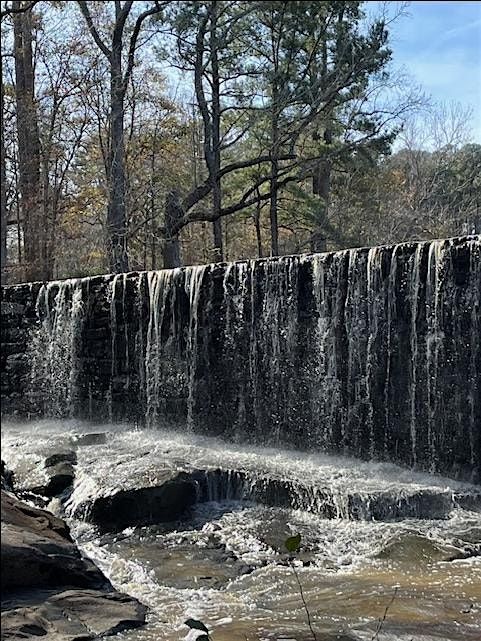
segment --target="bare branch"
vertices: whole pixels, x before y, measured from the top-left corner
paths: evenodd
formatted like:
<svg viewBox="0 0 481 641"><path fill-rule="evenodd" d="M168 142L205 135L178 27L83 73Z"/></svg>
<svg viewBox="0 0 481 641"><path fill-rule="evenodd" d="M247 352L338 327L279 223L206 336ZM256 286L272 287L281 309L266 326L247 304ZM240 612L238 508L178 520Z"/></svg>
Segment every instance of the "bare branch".
<svg viewBox="0 0 481 641"><path fill-rule="evenodd" d="M99 48L109 61L110 62L112 58L112 52L105 44L102 40L93 22L86 0L76 0L84 17L86 21L89 30L95 42Z"/></svg>
<svg viewBox="0 0 481 641"><path fill-rule="evenodd" d="M0 17L2 18L9 15L25 13L33 9L41 0L32 0L32 1L18 8L7 8L0 12Z"/></svg>
<svg viewBox="0 0 481 641"><path fill-rule="evenodd" d="M169 2L155 2L155 5L149 9L144 11L138 16L130 39L127 66L124 76L123 82L125 87L127 86L133 70L136 46L142 25L145 19L160 12L163 8L169 4Z"/></svg>

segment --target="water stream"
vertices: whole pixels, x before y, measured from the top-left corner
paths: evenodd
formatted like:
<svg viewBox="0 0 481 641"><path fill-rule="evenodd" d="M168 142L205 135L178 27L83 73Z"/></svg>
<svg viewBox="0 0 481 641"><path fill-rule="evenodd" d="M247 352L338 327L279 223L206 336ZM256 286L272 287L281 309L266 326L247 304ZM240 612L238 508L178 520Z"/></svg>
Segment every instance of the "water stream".
<svg viewBox="0 0 481 641"><path fill-rule="evenodd" d="M74 450L77 458L73 491L48 506L67 518L82 550L96 561L116 587L149 604L149 626L121 636L127 640L194 640L183 622L190 617L204 621L216 641L311 641L303 597L319 641L480 641L481 626L481 238L470 237L383 247L79 279L2 288L2 312L8 320L1 342L8 352L2 363L2 383L9 411L17 418L2 421L2 456L14 470L20 488L40 487L45 481L44 458L52 453ZM196 492L188 510L176 521L142 525L123 514L127 527L120 532L92 523L95 501L139 490L147 491L181 477ZM286 555L284 539L300 532L303 545L291 563Z"/></svg>
<svg viewBox="0 0 481 641"><path fill-rule="evenodd" d="M134 595L150 606L149 623L145 628L121 635L127 640L193 640L183 622L190 617L202 620L211 630L213 641L305 641L310 638L296 576L287 563L284 541L290 534L301 533L303 543L294 563L319 640L349 639L370 640L386 607L392 600L380 639L396 641L477 641L481 632L481 493L479 487L437 476L407 470L389 463L362 462L342 457L230 444L215 438L179 432L139 430L127 425L88 425L75 421L42 421L35 423L5 423L2 427L2 455L17 471L17 483L28 487L40 483L43 472L39 462L51 452L74 449L77 455L75 486L64 510L82 550L96 561L117 588ZM207 502L198 503L176 522L142 527L131 526L118 533L101 533L92 525L73 517L77 506L100 495L158 483L166 469L185 470L189 468L242 471L252 481L268 478L296 481L311 488L330 488L340 507L335 518L322 518L315 503L304 500L303 509L265 505L240 497L234 485L223 487L229 477L211 485ZM438 518L411 517L391 520L353 519L343 511L345 497L355 492L373 500L376 496L401 498L422 491L438 496L458 496L466 492L478 497L477 508L467 509L454 505ZM92 445L82 444L86 434L104 435ZM56 499L49 508L61 509Z"/></svg>

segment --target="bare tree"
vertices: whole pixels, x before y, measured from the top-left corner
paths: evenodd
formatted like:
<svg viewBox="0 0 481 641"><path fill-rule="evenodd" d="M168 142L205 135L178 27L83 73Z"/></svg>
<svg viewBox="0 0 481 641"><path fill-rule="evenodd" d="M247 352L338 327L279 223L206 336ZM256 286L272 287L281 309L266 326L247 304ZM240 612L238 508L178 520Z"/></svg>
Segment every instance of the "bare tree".
<svg viewBox="0 0 481 641"><path fill-rule="evenodd" d="M45 226L42 220L40 168L40 146L37 111L35 101L35 83L32 42L33 20L31 9L25 10L28 4L17 0L12 4L14 33L15 84L19 171L24 246L25 276L28 280L47 279L51 276L46 260L46 252L47 240Z"/></svg>
<svg viewBox="0 0 481 641"><path fill-rule="evenodd" d="M107 236L110 267L113 272L128 271L129 267L127 240L127 224L124 123L125 111L125 98L129 82L133 71L135 56L138 40L144 21L151 16L158 14L167 3L156 2L137 16L128 43L126 64L124 63L123 56L127 20L132 10L134 2L130 0L123 3L115 1L115 19L110 35L109 46L104 42L97 27L95 26L89 4L83 0L78 0L78 4L84 17L92 38L109 63L110 77L110 135L108 161L109 198L107 216Z"/></svg>
<svg viewBox="0 0 481 641"><path fill-rule="evenodd" d="M6 176L6 154L5 143L4 120L4 85L2 76L1 82L0 97L1 108L0 115L0 137L1 135L0 148L1 155L0 162L0 171L1 185L0 189L1 207L1 242L0 246L1 260L1 282L3 285L5 276L4 272L7 261L7 199Z"/></svg>

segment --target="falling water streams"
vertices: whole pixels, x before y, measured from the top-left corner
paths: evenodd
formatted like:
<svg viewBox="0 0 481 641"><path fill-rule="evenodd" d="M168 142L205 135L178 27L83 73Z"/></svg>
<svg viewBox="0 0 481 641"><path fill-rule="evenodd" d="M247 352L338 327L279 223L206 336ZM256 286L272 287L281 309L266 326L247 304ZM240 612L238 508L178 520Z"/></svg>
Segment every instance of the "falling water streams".
<svg viewBox="0 0 481 641"><path fill-rule="evenodd" d="M212 628L213 641L310 639L297 582L282 550L285 537L300 531L303 543L296 567L320 639L332 641L339 632L370 640L397 586L382 640L457 641L478 639L481 632L481 494L479 487L481 459L481 239L475 237L151 272L81 279L4 289L3 301L27 300L30 311L26 376L15 379L22 392L7 399L18 413L31 415L28 423L18 419L3 425L2 456L16 468L19 482L31 487L42 457L60 447L76 448L78 458L74 491L64 509L82 549L94 558L118 588L137 596L151 607L150 626L124 635L126 639L186 639L185 618L200 618ZM117 534L100 533L79 517L79 507L98 497L158 483L166 469L205 475L205 489L189 513L175 523L128 528ZM94 431L105 435L105 444L79 447L79 435Z"/></svg>

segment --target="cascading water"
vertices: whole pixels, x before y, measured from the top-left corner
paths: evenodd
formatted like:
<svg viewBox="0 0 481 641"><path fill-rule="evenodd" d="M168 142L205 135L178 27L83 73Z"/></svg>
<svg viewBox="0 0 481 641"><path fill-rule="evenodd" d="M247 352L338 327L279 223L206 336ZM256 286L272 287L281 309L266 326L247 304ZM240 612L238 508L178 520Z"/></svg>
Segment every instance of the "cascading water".
<svg viewBox="0 0 481 641"><path fill-rule="evenodd" d="M32 412L140 422L150 426L175 426L241 441L332 451L364 458L392 459L431 471L440 471L478 481L481 456L481 338L481 239L475 237L270 259L51 283L38 290L36 308L38 327L32 331L30 389L35 401Z"/></svg>
<svg viewBox="0 0 481 641"><path fill-rule="evenodd" d="M62 510L81 549L95 560L115 586L150 605L148 626L122 636L137 641L186 640L188 618L201 619L219 640L308 638L304 605L310 610L312 626L324 638L375 639L384 612L383 635L390 638L462 641L479 639L481 558L481 488L463 481L479 481L481 450L481 237L458 239L111 276L2 288L2 310L8 325L2 332L2 387L12 408L42 417L40 421L2 423L2 456L14 469L18 489L39 491L53 470L38 463L63 457L73 461L74 483L48 507ZM285 540L299 532L303 543L295 561L286 561ZM445 472L458 480L399 467L386 459L431 472Z"/></svg>
<svg viewBox="0 0 481 641"><path fill-rule="evenodd" d="M81 347L81 338L84 310L82 291L82 282L78 279L71 279L61 282L51 282L41 287L37 297L36 310L40 325L38 331L34 333L32 342L28 349L31 360L31 376L28 394L35 399L40 399L43 414L56 416L75 415L79 398L79 383L80 369L78 360Z"/></svg>

